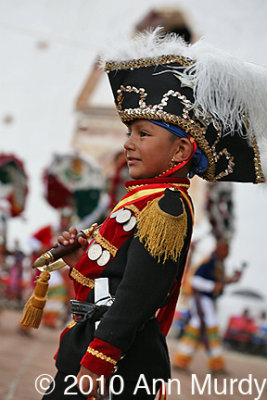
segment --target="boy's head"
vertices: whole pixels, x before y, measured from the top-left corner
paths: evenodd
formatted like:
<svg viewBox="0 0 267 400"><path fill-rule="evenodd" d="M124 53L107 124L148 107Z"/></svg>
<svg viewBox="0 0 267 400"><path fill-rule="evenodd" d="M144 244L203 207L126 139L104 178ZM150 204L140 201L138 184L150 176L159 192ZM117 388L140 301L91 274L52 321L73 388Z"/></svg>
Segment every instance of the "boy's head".
<svg viewBox="0 0 267 400"><path fill-rule="evenodd" d="M173 143L184 143L192 140L193 146L191 176L196 173L209 181L235 181L256 183L265 181L261 168L259 150L254 133L261 135L260 127L267 123L265 113L254 110L261 110L265 97L263 92L267 86L267 74L254 72L254 65L249 72L247 65L225 54L198 44L189 47L176 35L161 37L157 31L140 35L124 44L121 39L118 47L114 50L107 49L105 69L108 73L120 119L131 129L134 121L145 120L157 125L179 137ZM172 158L169 143L165 142L167 147L156 154L151 150L150 157L157 160L164 155L164 162L160 162L160 174ZM249 83L252 91L261 93L252 102L247 95ZM134 160L130 161L130 173L137 169L138 161L134 167ZM249 79L244 86L243 80L249 73ZM254 104L259 102L259 108ZM170 173L177 173L176 169Z"/></svg>
<svg viewBox="0 0 267 400"><path fill-rule="evenodd" d="M222 260L223 260L228 257L229 251L229 243L225 238L222 238L218 239L216 244L216 248L215 250L218 257Z"/></svg>
<svg viewBox="0 0 267 400"><path fill-rule="evenodd" d="M128 125L127 139L124 145L125 153L130 175L133 179L152 178L164 174L168 171L172 170L170 175L186 177L190 167L186 163L190 161L194 148L193 144L188 138L179 137L168 131L167 129L148 120L136 120ZM177 168L180 164L183 168Z"/></svg>

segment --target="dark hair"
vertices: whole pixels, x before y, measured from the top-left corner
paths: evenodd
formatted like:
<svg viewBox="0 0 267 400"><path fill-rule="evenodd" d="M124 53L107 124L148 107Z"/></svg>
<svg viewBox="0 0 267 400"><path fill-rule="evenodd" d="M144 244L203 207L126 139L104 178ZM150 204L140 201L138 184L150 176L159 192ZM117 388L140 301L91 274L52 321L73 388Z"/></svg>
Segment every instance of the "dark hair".
<svg viewBox="0 0 267 400"><path fill-rule="evenodd" d="M169 131L168 130L170 141L173 142L177 139L179 139L181 138L177 136Z"/></svg>

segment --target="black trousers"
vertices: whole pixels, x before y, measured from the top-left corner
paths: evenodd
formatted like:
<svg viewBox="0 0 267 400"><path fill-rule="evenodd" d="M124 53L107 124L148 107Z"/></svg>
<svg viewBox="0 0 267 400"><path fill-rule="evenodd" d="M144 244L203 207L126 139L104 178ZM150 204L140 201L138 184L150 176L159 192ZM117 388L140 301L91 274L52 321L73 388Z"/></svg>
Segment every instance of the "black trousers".
<svg viewBox="0 0 267 400"><path fill-rule="evenodd" d="M114 400L154 400L156 396L156 393L154 393L153 383L146 380L143 380L139 382L123 382L123 390L121 394L120 392L122 388L122 382L120 379L114 378L113 382L107 382L110 389L110 397L107 397L107 399ZM66 375L58 372L54 380L54 389L52 390L52 384L45 395L43 396L42 400L86 400L89 396L84 396L79 390L74 382L74 378L69 378L66 382ZM160 389L160 384L161 383L157 382L155 390L156 392Z"/></svg>

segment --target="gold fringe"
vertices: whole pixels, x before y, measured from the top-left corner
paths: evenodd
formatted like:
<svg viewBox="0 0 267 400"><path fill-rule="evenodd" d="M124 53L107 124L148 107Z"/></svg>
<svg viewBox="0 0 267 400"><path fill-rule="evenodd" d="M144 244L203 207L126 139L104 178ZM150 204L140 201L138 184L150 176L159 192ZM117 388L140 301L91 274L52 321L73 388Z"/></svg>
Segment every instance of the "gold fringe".
<svg viewBox="0 0 267 400"><path fill-rule="evenodd" d="M163 259L163 263L169 258L175 261L177 261L183 247L187 231L187 215L182 201L183 209L183 213L178 216L171 215L161 210L158 203L160 199L156 199L147 203L147 205L140 213L137 219L138 229L137 235L139 239L145 246L153 257L158 259L159 263Z"/></svg>
<svg viewBox="0 0 267 400"><path fill-rule="evenodd" d="M48 288L48 281L50 278L50 273L47 271L43 271L37 280L36 285L34 291L32 295L24 307L23 314L21 321L20 320L21 325L37 329L40 325L43 313L43 309L46 303L46 296Z"/></svg>

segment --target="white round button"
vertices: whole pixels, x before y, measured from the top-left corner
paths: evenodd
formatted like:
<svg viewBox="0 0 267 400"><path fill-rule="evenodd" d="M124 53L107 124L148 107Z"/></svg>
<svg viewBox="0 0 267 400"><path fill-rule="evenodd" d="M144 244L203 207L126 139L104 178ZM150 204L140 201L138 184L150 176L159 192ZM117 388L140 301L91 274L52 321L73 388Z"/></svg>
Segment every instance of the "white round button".
<svg viewBox="0 0 267 400"><path fill-rule="evenodd" d="M116 210L118 211L113 212L110 216L111 219L115 218L121 210Z"/></svg>
<svg viewBox="0 0 267 400"><path fill-rule="evenodd" d="M116 219L116 221L121 224L123 224L129 221L132 215L131 211L127 209L123 209L117 214Z"/></svg>
<svg viewBox="0 0 267 400"><path fill-rule="evenodd" d="M132 230L136 225L136 218L133 214L128 222L123 225L123 228L125 232L128 232Z"/></svg>
<svg viewBox="0 0 267 400"><path fill-rule="evenodd" d="M95 243L96 244L91 245L88 250L88 258L93 261L97 260L102 254L102 248L99 244Z"/></svg>
<svg viewBox="0 0 267 400"><path fill-rule="evenodd" d="M102 254L98 260L97 259L97 264L101 267L106 265L109 261L111 257L111 256L108 250L103 250Z"/></svg>

